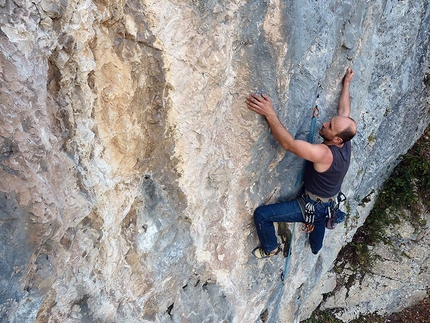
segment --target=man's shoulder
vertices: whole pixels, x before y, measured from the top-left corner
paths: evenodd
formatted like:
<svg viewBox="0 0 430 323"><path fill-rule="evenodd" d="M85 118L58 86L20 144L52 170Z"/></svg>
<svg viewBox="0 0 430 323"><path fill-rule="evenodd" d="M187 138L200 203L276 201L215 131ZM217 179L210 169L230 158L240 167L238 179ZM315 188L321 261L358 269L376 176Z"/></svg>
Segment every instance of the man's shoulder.
<svg viewBox="0 0 430 323"><path fill-rule="evenodd" d="M330 150L332 149L343 150L350 150L352 145L351 146L351 141L349 141L345 142L342 146L331 145L329 145L327 146L331 149Z"/></svg>
<svg viewBox="0 0 430 323"><path fill-rule="evenodd" d="M350 151L352 146L351 141L348 141L344 143L344 147L345 149Z"/></svg>

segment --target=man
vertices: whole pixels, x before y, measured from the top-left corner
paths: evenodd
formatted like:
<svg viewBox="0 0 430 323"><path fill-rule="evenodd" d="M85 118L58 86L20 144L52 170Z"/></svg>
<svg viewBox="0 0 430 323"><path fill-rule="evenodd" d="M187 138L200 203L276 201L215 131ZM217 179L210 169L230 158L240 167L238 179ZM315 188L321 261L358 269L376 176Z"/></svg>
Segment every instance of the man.
<svg viewBox="0 0 430 323"><path fill-rule="evenodd" d="M324 123L319 133L323 139L322 144L312 144L305 141L295 139L281 123L274 111L271 100L267 95L252 94L246 99L248 108L265 117L274 136L283 148L306 160L304 183L306 202L311 202L314 207L313 219L312 223L306 223L313 229L310 233L309 238L311 250L315 255L322 247L325 230L325 220L327 213L327 208L332 204L340 190L343 179L349 167L351 151L351 145L350 141L354 136L357 130L356 122L350 118L350 96L349 88L354 72L349 67L343 80L343 86L338 105L337 115L329 121ZM303 215L303 206L298 199L291 201L258 207L254 213L254 220L261 245L252 251L253 255L258 258L267 258L279 253L281 249L278 245L273 222L305 222Z"/></svg>

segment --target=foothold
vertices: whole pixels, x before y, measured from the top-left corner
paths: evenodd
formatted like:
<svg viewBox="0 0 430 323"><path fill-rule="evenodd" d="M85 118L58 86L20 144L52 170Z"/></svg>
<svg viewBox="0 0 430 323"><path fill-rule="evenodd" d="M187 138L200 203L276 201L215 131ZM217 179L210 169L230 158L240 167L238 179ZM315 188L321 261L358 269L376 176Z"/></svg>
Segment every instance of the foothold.
<svg viewBox="0 0 430 323"><path fill-rule="evenodd" d="M172 303L172 304L168 306L166 313L170 316L172 316L172 313L171 313L174 307L174 303Z"/></svg>
<svg viewBox="0 0 430 323"><path fill-rule="evenodd" d="M266 308L260 315L260 320L261 318L262 322L267 322L269 317L268 313L268 309Z"/></svg>

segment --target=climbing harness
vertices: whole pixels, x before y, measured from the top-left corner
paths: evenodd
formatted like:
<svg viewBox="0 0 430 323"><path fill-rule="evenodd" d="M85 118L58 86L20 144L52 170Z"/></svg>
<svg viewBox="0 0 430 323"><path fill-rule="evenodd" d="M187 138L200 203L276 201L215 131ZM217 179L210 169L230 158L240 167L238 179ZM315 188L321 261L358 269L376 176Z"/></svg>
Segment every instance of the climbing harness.
<svg viewBox="0 0 430 323"><path fill-rule="evenodd" d="M314 230L315 212L315 206L320 203L330 203L329 208L331 208L333 204L332 202L335 201L335 197L323 198L317 196L306 190L305 190L304 194L298 198L299 204L301 208L304 220L302 228L303 231L309 234ZM330 213L330 210L326 211Z"/></svg>
<svg viewBox="0 0 430 323"><path fill-rule="evenodd" d="M281 281L282 283L279 290L276 305L274 309L274 314L268 321L268 323L276 323L278 313L280 304L282 297L285 284L285 280L289 271L291 254L292 252L292 244L294 239L294 235L296 227L296 222L294 222L289 245L287 254L284 250L284 256L286 259L283 269L281 269ZM312 113L312 117L311 121L310 130L307 137L307 141L310 143L313 143L316 130L316 119L319 117L320 111L318 107L318 101L321 90L322 92L322 87L320 83L318 83L317 91L316 100L315 106ZM311 211L314 206L310 202L309 211L309 219L313 226L314 218L314 209L312 213ZM300 182L301 183L304 171L297 177L296 186ZM306 210L306 204L305 207Z"/></svg>
<svg viewBox="0 0 430 323"><path fill-rule="evenodd" d="M305 192L302 196L297 199L301 208L304 220L302 230L308 233L312 232L314 228L315 212L315 206L320 203L324 203L326 208L326 213L325 227L330 230L335 228L338 223L345 221L346 217L346 213L345 213L339 209L340 203L346 200L346 196L341 192L338 193L337 196L326 198L322 198L315 195L305 190Z"/></svg>

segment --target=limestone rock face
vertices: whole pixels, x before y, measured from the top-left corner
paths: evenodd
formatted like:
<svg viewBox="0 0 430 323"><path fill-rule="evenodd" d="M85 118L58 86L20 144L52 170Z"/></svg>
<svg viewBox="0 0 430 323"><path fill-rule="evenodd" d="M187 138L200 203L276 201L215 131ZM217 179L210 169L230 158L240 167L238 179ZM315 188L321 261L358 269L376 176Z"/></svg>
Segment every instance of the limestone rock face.
<svg viewBox="0 0 430 323"><path fill-rule="evenodd" d="M347 266L339 275L339 283L335 292L322 303L321 309L329 308L334 309L338 318L345 322L349 322L363 313L371 313L376 312L382 315L389 313L397 312L402 309L416 304L425 297L430 286L430 271L428 265L429 256L428 247L430 245L429 230L430 213L426 212L422 213L420 222L427 224L418 227L413 225L405 219L411 219L409 210L401 210L400 224L392 224L385 231L384 236L391 242L388 244L380 243L370 250L375 259L375 263L369 272L359 274L351 266Z"/></svg>
<svg viewBox="0 0 430 323"><path fill-rule="evenodd" d="M277 1L224 1L82 0L42 1L2 0L0 4L1 119L0 124L0 234L1 240L0 275L0 321L11 322L258 322L263 312L273 319L277 308L282 322L296 322L309 316L327 292L334 288L332 278L325 277L342 245L349 241L370 210L370 201L400 155L409 148L429 124L429 51L430 1ZM271 135L265 121L245 107L245 97L253 91L270 94L280 118L294 136L305 140L317 94L320 108L319 125L335 114L344 71L349 65L356 73L351 89L353 116L360 128L354 142L354 156L342 190L350 197L346 206L349 215L345 224L326 234L324 250L315 257L309 250L305 234L296 228L289 272L280 306L277 297L280 285L279 269L284 265L283 257L256 262L249 253L258 242L251 214L256 206L292 198L301 188L295 182L304 162L282 150Z"/></svg>

